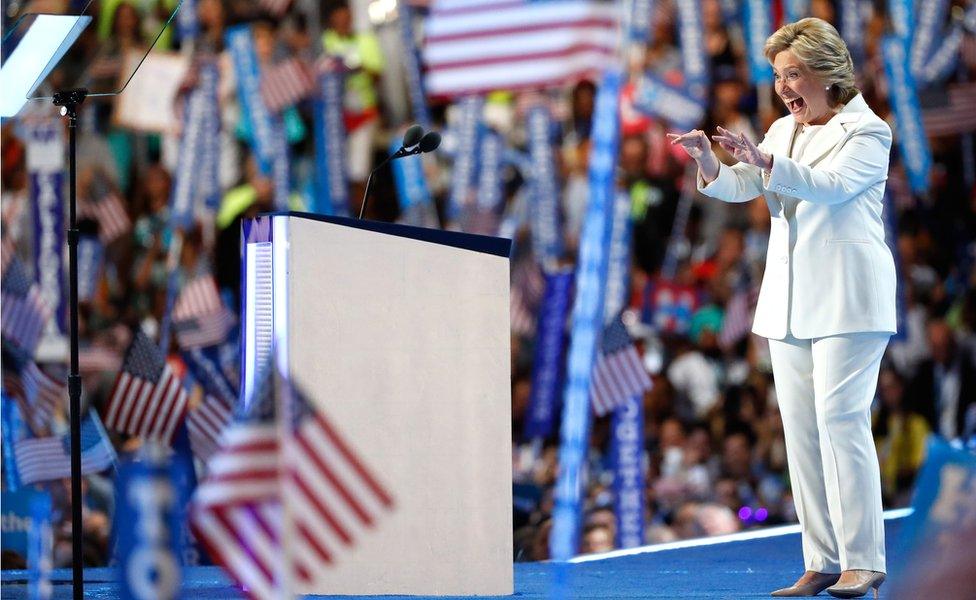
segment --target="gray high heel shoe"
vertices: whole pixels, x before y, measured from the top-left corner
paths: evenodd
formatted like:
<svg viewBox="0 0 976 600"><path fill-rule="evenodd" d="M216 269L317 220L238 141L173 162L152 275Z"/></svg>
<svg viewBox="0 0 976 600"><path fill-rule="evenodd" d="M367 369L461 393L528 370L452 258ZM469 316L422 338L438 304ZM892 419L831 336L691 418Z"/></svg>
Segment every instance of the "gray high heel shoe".
<svg viewBox="0 0 976 600"><path fill-rule="evenodd" d="M865 595L869 590L873 590L874 598L877 599L880 587L887 577L884 573L867 570L852 570L848 572L854 574L855 582L835 585L827 589L827 592L833 596L840 598L857 598Z"/></svg>
<svg viewBox="0 0 976 600"><path fill-rule="evenodd" d="M815 596L828 587L834 584L839 580L840 574L834 573L821 573L813 571L807 571L796 583L789 587L780 589L773 591L770 595L776 597L792 597Z"/></svg>

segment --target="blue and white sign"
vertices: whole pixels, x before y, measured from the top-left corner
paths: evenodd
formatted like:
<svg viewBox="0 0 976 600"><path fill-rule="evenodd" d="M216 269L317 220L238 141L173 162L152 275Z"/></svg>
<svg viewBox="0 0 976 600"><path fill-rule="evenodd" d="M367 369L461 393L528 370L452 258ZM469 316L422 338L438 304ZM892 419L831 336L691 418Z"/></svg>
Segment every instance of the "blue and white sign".
<svg viewBox="0 0 976 600"><path fill-rule="evenodd" d="M407 79L409 96L415 120L428 131L431 127L432 122L427 103L420 63L419 53L413 27L414 23L412 7L406 2L398 2L397 7L399 31L403 48L402 56Z"/></svg>
<svg viewBox="0 0 976 600"><path fill-rule="evenodd" d="M18 470L16 463L14 450L16 441L24 430L24 424L14 400L4 392L0 391L0 419L2 419L2 427L0 427L0 440L2 440L2 454L4 483L7 491L15 491L19 489L20 485ZM6 501L4 498L0 508L7 507ZM6 547L5 540L2 547Z"/></svg>
<svg viewBox="0 0 976 600"><path fill-rule="evenodd" d="M485 100L480 96L467 96L458 102L459 120L456 127L458 142L453 166L447 217L447 222L456 222L464 212L471 199L477 166L477 152L482 124L482 114Z"/></svg>
<svg viewBox="0 0 976 600"><path fill-rule="evenodd" d="M557 263L562 253L562 231L559 209L559 190L555 170L556 166L551 137L552 121L548 108L543 105L537 105L529 109L526 119L526 125L530 158L532 165L531 185L532 195L532 239L536 257L545 265Z"/></svg>
<svg viewBox="0 0 976 600"><path fill-rule="evenodd" d="M618 190L613 202L613 220L609 248L606 294L604 306L604 325L609 325L625 307L628 299L631 250L631 242L632 226L630 217L632 204L629 193L625 190Z"/></svg>
<svg viewBox="0 0 976 600"><path fill-rule="evenodd" d="M948 0L928 0L919 3L915 29L911 47L910 57L911 71L915 79L924 81L923 70L933 54L935 46L942 36L948 4Z"/></svg>
<svg viewBox="0 0 976 600"><path fill-rule="evenodd" d="M199 193L203 199L203 206L212 211L217 211L221 201L220 169L221 125L220 105L218 95L220 73L216 62L208 60L201 63L199 69L199 91L204 95L206 108L202 130L201 153L201 171L199 185ZM186 11L186 6L181 12Z"/></svg>
<svg viewBox="0 0 976 600"><path fill-rule="evenodd" d="M349 202L344 149L346 134L342 111L344 87L344 77L339 68L325 70L319 74L319 96L314 103L315 180L318 195L314 208L316 212L323 214L345 216L349 215Z"/></svg>
<svg viewBox="0 0 976 600"><path fill-rule="evenodd" d="M544 295L540 309L533 366L531 391L523 437L529 439L546 438L552 433L555 419L560 407L559 396L562 389L565 349L565 329L570 306L574 275L571 270L545 274L546 283Z"/></svg>
<svg viewBox="0 0 976 600"><path fill-rule="evenodd" d="M956 21L952 26L948 34L943 36L940 44L926 64L922 67L915 81L922 81L923 86L928 86L942 81L949 77L956 69L961 55L960 50L965 36L964 27Z"/></svg>
<svg viewBox="0 0 976 600"><path fill-rule="evenodd" d="M33 238L34 275L39 287L40 294L47 306L54 311L54 318L48 322L48 328L56 333L63 334L67 332L67 295L65 287L66 277L63 251L65 240L65 180L64 165L65 143L63 125L58 119L45 119L25 128L27 158L26 162L29 177L30 203L34 223Z"/></svg>
<svg viewBox="0 0 976 600"><path fill-rule="evenodd" d="M686 130L696 127L703 120L705 113L705 107L703 102L690 95L684 90L666 83L653 73L647 72L638 80L634 98L634 108L644 113L665 119L672 123L676 127Z"/></svg>
<svg viewBox="0 0 976 600"><path fill-rule="evenodd" d="M785 19L787 23L792 23L809 16L810 6L810 0L784 0L783 4Z"/></svg>
<svg viewBox="0 0 976 600"><path fill-rule="evenodd" d="M482 137L480 145L476 205L479 212L496 214L500 213L504 202L501 172L503 153L505 144L501 136L493 131L486 131Z"/></svg>
<svg viewBox="0 0 976 600"><path fill-rule="evenodd" d="M196 37L199 33L200 27L197 11L198 0L183 0L181 7L176 16L176 35L179 40L189 40Z"/></svg>
<svg viewBox="0 0 976 600"><path fill-rule="evenodd" d="M652 40L652 33L651 29L654 10L654 0L627 0L626 5L626 29L628 40L646 45L650 44Z"/></svg>
<svg viewBox="0 0 976 600"><path fill-rule="evenodd" d="M4 550L11 550L16 552L26 559L28 551L29 534L33 521L32 505L40 498L46 498L50 503L50 495L46 492L37 491L31 488L25 488L15 491L4 491L0 500L0 526L0 535L2 535L2 546Z"/></svg>
<svg viewBox="0 0 976 600"><path fill-rule="evenodd" d="M613 484L615 513L617 522L616 542L618 548L631 548L644 544L644 508L645 476L643 464L644 421L642 396L633 396L614 411L611 426L611 452L614 476Z"/></svg>
<svg viewBox="0 0 976 600"><path fill-rule="evenodd" d="M921 193L927 190L932 160L924 128L914 80L909 67L908 56L908 41L897 36L891 35L883 38L881 44L889 90L890 100L895 114L897 126L896 136L911 188L915 193Z"/></svg>
<svg viewBox="0 0 976 600"><path fill-rule="evenodd" d="M184 101L183 128L181 135L179 152L170 201L170 222L173 229L185 229L193 225L195 215L195 202L200 185L200 180L203 175L201 165L209 108L207 104L209 97L207 92L199 86L188 94Z"/></svg>
<svg viewBox="0 0 976 600"><path fill-rule="evenodd" d="M160 462L132 462L121 466L116 481L115 520L112 533L116 536L116 546L119 574L119 597L128 600L164 600L178 598L182 583L181 556L179 530L178 494L165 465Z"/></svg>
<svg viewBox="0 0 976 600"><path fill-rule="evenodd" d="M607 70L598 89L593 120L592 137L593 146L589 168L590 196L580 241L580 256L577 268L575 305L560 437L559 460L559 476L556 485L552 532L550 538L550 556L556 561L565 561L577 552L579 534L579 523L582 500L584 469L589 438L591 406L589 397L592 369L602 328L608 258L606 249L611 235L613 198L615 193L614 173L619 142L619 125L618 108L623 76L620 70Z"/></svg>
<svg viewBox="0 0 976 600"><path fill-rule="evenodd" d="M32 600L47 600L53 596L53 585L51 579L51 575L53 568L53 539L52 516L52 501L50 495L46 493L39 493L30 500L31 519L30 530L28 536L27 561L29 581L28 586L28 597Z"/></svg>
<svg viewBox="0 0 976 600"><path fill-rule="evenodd" d="M894 30L894 34L906 41L910 45L914 37L915 11L915 4L914 0L888 0L888 16Z"/></svg>
<svg viewBox="0 0 976 600"><path fill-rule="evenodd" d="M767 0L743 0L742 6L743 18L745 25L746 51L750 70L750 79L754 85L773 84L773 71L764 54L764 48L766 40L772 33L772 21L771 8Z"/></svg>
<svg viewBox="0 0 976 600"><path fill-rule="evenodd" d="M839 8L840 34L847 44L855 66L862 64L864 59L864 23L865 17L864 13L865 3L861 0L840 0Z"/></svg>
<svg viewBox="0 0 976 600"><path fill-rule="evenodd" d="M953 563L958 552L970 552L972 544L971 531L976 519L976 454L971 449L954 448L937 436L930 436L925 461L915 483L916 487L912 503L913 511L904 521L898 540L898 552L894 553L897 558L890 571L899 574L893 583L899 592L898 597L919 598L917 588L910 593L898 586L918 581L923 573L927 576L938 572L948 562ZM961 586L966 576L958 580Z"/></svg>
<svg viewBox="0 0 976 600"><path fill-rule="evenodd" d="M682 62L685 79L685 86L691 96L701 101L706 99L709 80L709 57L705 47L704 30L702 18L702 8L699 0L677 0L676 5Z"/></svg>
<svg viewBox="0 0 976 600"><path fill-rule="evenodd" d="M273 118L275 126L273 137L272 177L274 189L274 206L276 210L285 211L289 209L290 189L290 178L289 149L287 137L282 117L278 115Z"/></svg>
<svg viewBox="0 0 976 600"><path fill-rule="evenodd" d="M252 148L256 156L260 172L264 175L272 174L275 149L273 117L265 105L260 94L260 75L258 62L251 30L248 25L238 25L228 29L224 38L233 63L235 75L237 79L238 97L243 121L250 123L251 140Z"/></svg>

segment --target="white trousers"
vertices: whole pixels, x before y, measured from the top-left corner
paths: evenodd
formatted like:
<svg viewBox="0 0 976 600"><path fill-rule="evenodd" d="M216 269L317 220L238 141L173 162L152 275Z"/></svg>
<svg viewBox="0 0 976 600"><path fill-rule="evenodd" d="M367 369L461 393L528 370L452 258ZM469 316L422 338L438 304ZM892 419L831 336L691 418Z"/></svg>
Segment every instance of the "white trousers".
<svg viewBox="0 0 976 600"><path fill-rule="evenodd" d="M879 465L871 429L870 407L875 394L881 360L890 337L890 333L855 333L812 339L796 339L791 335L782 340L769 340L770 354L780 411L783 422L792 490L801 527L804 562L807 570L829 573L858 568L886 573L880 474Z"/></svg>

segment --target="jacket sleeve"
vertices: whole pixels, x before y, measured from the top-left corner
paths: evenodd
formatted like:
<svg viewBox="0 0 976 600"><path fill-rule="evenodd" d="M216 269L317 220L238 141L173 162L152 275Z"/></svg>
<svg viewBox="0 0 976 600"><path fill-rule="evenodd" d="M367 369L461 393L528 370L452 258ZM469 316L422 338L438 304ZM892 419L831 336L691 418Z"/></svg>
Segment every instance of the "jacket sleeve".
<svg viewBox="0 0 976 600"><path fill-rule="evenodd" d="M892 139L890 129L886 123L879 119L871 121L850 136L832 160L829 167L815 169L778 154L774 155L772 169L764 179L766 190L785 194L810 202L822 204L839 204L858 196L871 186L887 177L889 154Z"/></svg>
<svg viewBox="0 0 976 600"><path fill-rule="evenodd" d="M697 188L702 193L726 202L735 203L747 202L763 194L761 173L759 168L745 163L740 163L730 166L720 162L719 174L711 183L705 184L700 171L697 175Z"/></svg>
<svg viewBox="0 0 976 600"><path fill-rule="evenodd" d="M760 168L746 163L737 163L731 166L719 162L719 172L716 179L706 185L699 170L696 177L698 191L708 196L730 203L739 203L748 202L763 194L763 182ZM774 125L758 145L759 149L765 152L765 145L775 125Z"/></svg>

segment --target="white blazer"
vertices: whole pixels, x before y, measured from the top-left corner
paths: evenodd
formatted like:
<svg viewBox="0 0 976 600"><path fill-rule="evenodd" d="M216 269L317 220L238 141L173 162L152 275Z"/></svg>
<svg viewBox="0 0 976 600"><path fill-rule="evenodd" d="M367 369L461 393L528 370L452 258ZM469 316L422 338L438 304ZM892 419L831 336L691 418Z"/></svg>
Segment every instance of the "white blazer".
<svg viewBox="0 0 976 600"><path fill-rule="evenodd" d="M855 96L810 141L798 162L787 157L797 123L790 115L775 121L758 147L773 156L773 167L769 173L742 162L731 167L721 164L717 178L706 186L699 173L698 189L705 194L727 202L745 202L764 195L772 218L765 270L752 332L771 339L783 339L789 333L801 340L855 332L896 332L896 273L893 258L885 240L882 210L892 136L888 125L870 109L860 94ZM784 212L783 199L789 197L800 200L791 219Z"/></svg>

